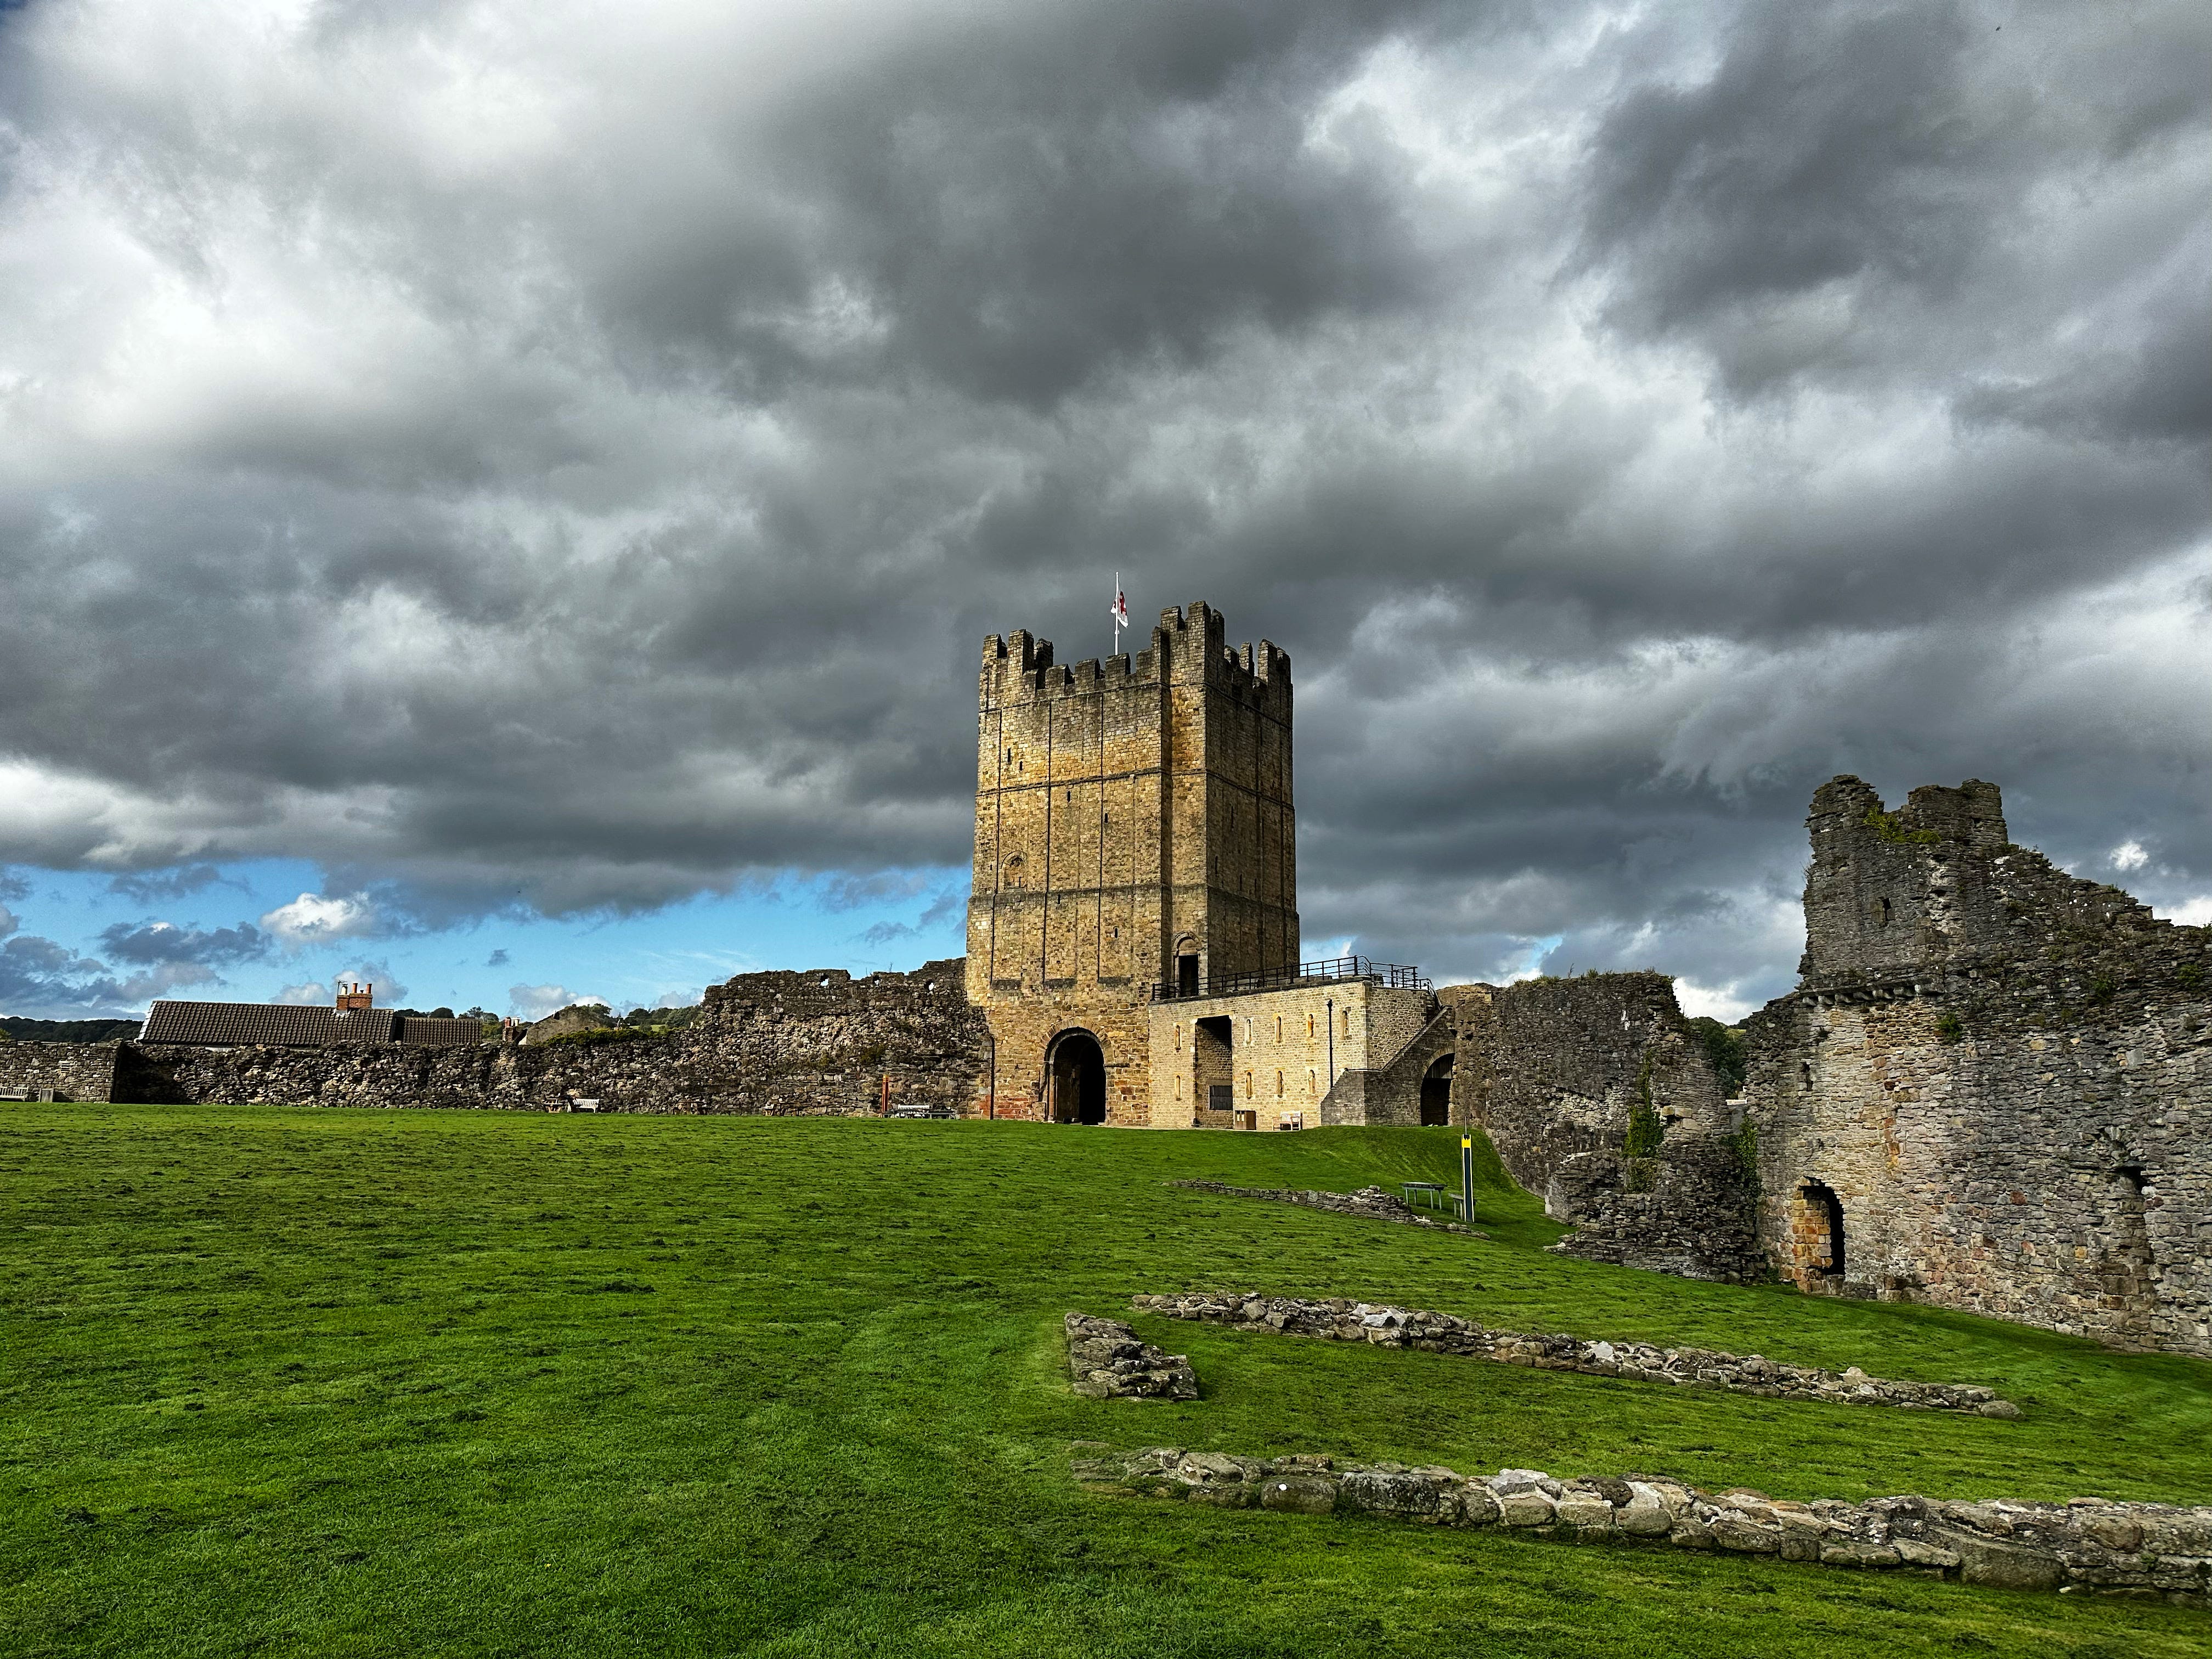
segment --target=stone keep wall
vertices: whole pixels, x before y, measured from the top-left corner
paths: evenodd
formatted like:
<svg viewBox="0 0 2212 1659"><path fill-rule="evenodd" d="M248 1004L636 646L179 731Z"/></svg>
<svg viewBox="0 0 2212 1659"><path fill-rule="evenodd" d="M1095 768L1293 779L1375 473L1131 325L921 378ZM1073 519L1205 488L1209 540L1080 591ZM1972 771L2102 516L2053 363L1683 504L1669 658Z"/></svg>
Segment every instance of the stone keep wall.
<svg viewBox="0 0 2212 1659"><path fill-rule="evenodd" d="M744 975L707 991L696 1024L666 1035L609 1042L432 1049L388 1044L341 1045L325 1048L237 1048L228 1050L126 1044L118 1091L131 1100L556 1110L578 1097L599 1100L603 1109L647 1112L867 1115L884 1103L939 1104L963 1112L983 1110L989 1046L988 1026L965 1000L960 962L931 963L909 975L880 974L856 981L841 970Z"/></svg>
<svg viewBox="0 0 2212 1659"><path fill-rule="evenodd" d="M1057 666L1051 643L1021 632L986 641L979 683L978 773L967 968L969 999L987 1011L998 1042L1000 1109L1006 1115L1052 1116L1051 1050L1069 1032L1089 1032L1105 1055L1107 1122L1146 1124L1153 1115L1145 1004L1152 985L1175 978L1177 956L1193 953L1207 979L1295 965L1298 952L1291 759L1291 693L1288 658L1267 641L1231 651L1219 613L1199 603L1164 612L1146 651Z"/></svg>
<svg viewBox="0 0 2212 1659"><path fill-rule="evenodd" d="M2212 940L2204 930L2162 923L2122 891L2069 877L2009 840L1994 786L1918 789L1893 813L1859 780L1839 777L1814 797L1804 984L1749 1020L1748 1115L1759 1137L1759 1238L1776 1268L1808 1291L1926 1301L2124 1343L2212 1354L2212 1164L2204 1143L2212 1119Z"/></svg>
<svg viewBox="0 0 2212 1659"><path fill-rule="evenodd" d="M30 1042L0 1042L0 1096L40 1097L64 1101L104 1102L112 1099L119 1044L113 1042L91 1044Z"/></svg>

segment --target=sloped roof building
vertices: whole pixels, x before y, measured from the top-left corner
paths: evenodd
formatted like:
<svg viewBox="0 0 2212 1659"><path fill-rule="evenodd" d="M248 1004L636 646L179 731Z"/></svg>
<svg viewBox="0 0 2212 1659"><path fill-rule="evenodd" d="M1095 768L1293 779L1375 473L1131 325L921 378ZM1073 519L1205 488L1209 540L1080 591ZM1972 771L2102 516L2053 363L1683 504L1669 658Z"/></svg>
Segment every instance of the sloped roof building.
<svg viewBox="0 0 2212 1659"><path fill-rule="evenodd" d="M482 1040L482 1028L476 1018L419 1017L362 1006L329 1007L159 1000L152 1004L138 1040L143 1043L210 1047L263 1046L316 1048L352 1043L392 1043L419 1047L471 1046Z"/></svg>

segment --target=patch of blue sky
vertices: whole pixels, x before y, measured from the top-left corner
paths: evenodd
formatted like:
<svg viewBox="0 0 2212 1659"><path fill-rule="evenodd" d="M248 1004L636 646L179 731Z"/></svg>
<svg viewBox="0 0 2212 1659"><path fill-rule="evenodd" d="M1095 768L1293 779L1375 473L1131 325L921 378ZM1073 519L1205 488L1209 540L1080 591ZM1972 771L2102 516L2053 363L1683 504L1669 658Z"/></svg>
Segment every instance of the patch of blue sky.
<svg viewBox="0 0 2212 1659"><path fill-rule="evenodd" d="M964 866L790 877L694 898L641 915L552 918L503 913L433 930L392 924L375 914L374 899L358 913L341 907L359 896L328 888L323 872L308 860L263 860L205 868L180 882L172 872L118 883L106 874L15 866L9 872L28 889L2 902L16 920L18 935L45 937L82 957L110 963L116 981L145 978L143 966L114 959L100 936L112 927L163 922L181 929L210 931L250 925L272 937L264 956L210 965L211 976L152 994L228 1000L319 1000L338 977L376 979L379 1001L533 1014L587 997L624 1009L694 1003L705 985L761 968L842 968L855 974L908 969L964 950ZM73 1012L58 1006L0 1012Z"/></svg>

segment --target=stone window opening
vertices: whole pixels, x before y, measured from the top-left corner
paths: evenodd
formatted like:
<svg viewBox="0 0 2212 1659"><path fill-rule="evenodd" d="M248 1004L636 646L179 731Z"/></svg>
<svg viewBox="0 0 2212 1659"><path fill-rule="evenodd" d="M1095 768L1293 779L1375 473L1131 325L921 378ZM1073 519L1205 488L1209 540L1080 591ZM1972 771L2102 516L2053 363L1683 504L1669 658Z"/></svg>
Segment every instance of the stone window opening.
<svg viewBox="0 0 2212 1659"><path fill-rule="evenodd" d="M1275 1039L1279 1044L1284 1039L1284 1024L1283 1016L1278 1015L1275 1019Z"/></svg>
<svg viewBox="0 0 2212 1659"><path fill-rule="evenodd" d="M1018 854L1006 860L1004 868L1003 884L1008 889L1019 889L1023 884L1024 870L1024 860Z"/></svg>
<svg viewBox="0 0 2212 1659"><path fill-rule="evenodd" d="M1314 1068L1309 1068L1308 1077L1309 1082L1309 1096L1314 1096L1317 1091L1317 1073Z"/></svg>
<svg viewBox="0 0 2212 1659"><path fill-rule="evenodd" d="M1878 927L1886 929L1891 925L1893 912L1892 901L1886 896L1878 900Z"/></svg>
<svg viewBox="0 0 2212 1659"><path fill-rule="evenodd" d="M1803 1087L1808 1090L1812 1087L1813 1082L1812 1065L1808 1060L1800 1061L1801 1082Z"/></svg>
<svg viewBox="0 0 2212 1659"><path fill-rule="evenodd" d="M1348 1040L1351 1036L1351 1011L1348 1006L1343 1012L1343 1036Z"/></svg>
<svg viewBox="0 0 2212 1659"><path fill-rule="evenodd" d="M1306 1018L1307 1030L1306 1034L1309 1038L1314 1037L1315 1034L1316 1017L1310 1012Z"/></svg>
<svg viewBox="0 0 2212 1659"><path fill-rule="evenodd" d="M1278 1098L1281 1098L1285 1091L1284 1082L1285 1073L1279 1069L1275 1075L1275 1094Z"/></svg>

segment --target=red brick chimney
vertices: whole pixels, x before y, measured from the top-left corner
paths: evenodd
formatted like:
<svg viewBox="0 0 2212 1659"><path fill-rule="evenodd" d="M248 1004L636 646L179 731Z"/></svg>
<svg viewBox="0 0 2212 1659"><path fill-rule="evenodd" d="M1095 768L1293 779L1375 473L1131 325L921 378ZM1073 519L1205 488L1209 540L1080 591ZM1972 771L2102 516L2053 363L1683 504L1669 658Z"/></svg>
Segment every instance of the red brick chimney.
<svg viewBox="0 0 2212 1659"><path fill-rule="evenodd" d="M349 983L339 981L335 1006L338 1012L366 1011L373 1008L373 985L369 983Z"/></svg>

